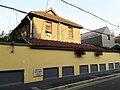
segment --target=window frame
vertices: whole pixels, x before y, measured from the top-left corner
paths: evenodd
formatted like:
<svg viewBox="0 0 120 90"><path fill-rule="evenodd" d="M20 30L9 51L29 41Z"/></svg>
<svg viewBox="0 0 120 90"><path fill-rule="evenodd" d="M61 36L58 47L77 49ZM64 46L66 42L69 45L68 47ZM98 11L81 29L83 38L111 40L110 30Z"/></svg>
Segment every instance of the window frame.
<svg viewBox="0 0 120 90"><path fill-rule="evenodd" d="M52 22L48 21L45 21L45 33L48 34L52 34ZM47 27L51 28L49 29L51 30L47 30ZM49 26L49 24L50 24L50 25Z"/></svg>
<svg viewBox="0 0 120 90"><path fill-rule="evenodd" d="M110 70L114 70L115 69L114 64L115 63L108 63L109 69Z"/></svg>
<svg viewBox="0 0 120 90"><path fill-rule="evenodd" d="M48 68L43 68L43 80L45 80L45 79L54 79L54 78L59 78L59 67L48 67ZM51 73L51 71L53 72L54 71L54 73ZM56 74L54 70L56 70ZM51 74L48 74L50 72ZM47 71L47 70L49 70ZM47 74L46 73L47 72ZM47 76L46 76L47 75ZM53 76L52 76L53 75Z"/></svg>
<svg viewBox="0 0 120 90"><path fill-rule="evenodd" d="M120 63L119 62L115 62L115 69L120 69Z"/></svg>
<svg viewBox="0 0 120 90"><path fill-rule="evenodd" d="M109 34L108 36L107 34L107 40L110 40L111 39Z"/></svg>
<svg viewBox="0 0 120 90"><path fill-rule="evenodd" d="M91 73L99 72L98 71L98 65L96 64L91 64L90 67Z"/></svg>
<svg viewBox="0 0 120 90"><path fill-rule="evenodd" d="M69 26L68 27L68 36L71 40L73 37L73 27Z"/></svg>
<svg viewBox="0 0 120 90"><path fill-rule="evenodd" d="M62 68L62 77L74 76L74 66L65 66L63 67ZM71 69L72 70L69 70L73 72L64 73L65 69L68 71L67 69ZM64 69L64 70L63 71L63 69ZM69 74L68 75L68 73L69 73Z"/></svg>
<svg viewBox="0 0 120 90"><path fill-rule="evenodd" d="M30 36L30 30L29 32L30 27L28 23L26 26L25 24L22 28L21 35L21 37L28 37L29 34Z"/></svg>
<svg viewBox="0 0 120 90"><path fill-rule="evenodd" d="M87 65L80 65L79 67L79 71L80 75L87 74L89 74L89 66ZM83 72L82 70L83 68ZM82 67L82 68L81 69L81 67Z"/></svg>
<svg viewBox="0 0 120 90"><path fill-rule="evenodd" d="M106 71L106 64L102 63L104 64L99 64L99 66L100 72L105 71ZM104 65L104 70L103 68Z"/></svg>

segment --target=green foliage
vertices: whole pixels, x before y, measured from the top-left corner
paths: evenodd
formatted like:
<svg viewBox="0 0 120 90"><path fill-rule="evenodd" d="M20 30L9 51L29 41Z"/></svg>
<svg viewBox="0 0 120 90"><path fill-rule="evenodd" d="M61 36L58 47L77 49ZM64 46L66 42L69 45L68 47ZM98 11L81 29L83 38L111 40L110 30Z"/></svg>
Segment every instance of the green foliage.
<svg viewBox="0 0 120 90"><path fill-rule="evenodd" d="M21 39L21 29L17 29L13 31L10 35L10 41L16 41L20 39Z"/></svg>
<svg viewBox="0 0 120 90"><path fill-rule="evenodd" d="M2 42L7 42L8 40L9 39L5 36L6 37L0 38L1 43Z"/></svg>

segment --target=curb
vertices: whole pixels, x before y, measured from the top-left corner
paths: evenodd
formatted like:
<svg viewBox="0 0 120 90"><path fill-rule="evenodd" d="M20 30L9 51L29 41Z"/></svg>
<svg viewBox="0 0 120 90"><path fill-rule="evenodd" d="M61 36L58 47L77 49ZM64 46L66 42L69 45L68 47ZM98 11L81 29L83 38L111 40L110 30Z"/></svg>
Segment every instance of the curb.
<svg viewBox="0 0 120 90"><path fill-rule="evenodd" d="M111 80L116 78L120 77L120 73L116 73L118 74L114 74L101 77L97 77L93 79L83 81L69 84L65 85L52 88L46 89L47 90L67 90L65 89L70 90L74 90L78 88L79 86L79 89L82 88L92 85L93 85L104 82L105 81Z"/></svg>

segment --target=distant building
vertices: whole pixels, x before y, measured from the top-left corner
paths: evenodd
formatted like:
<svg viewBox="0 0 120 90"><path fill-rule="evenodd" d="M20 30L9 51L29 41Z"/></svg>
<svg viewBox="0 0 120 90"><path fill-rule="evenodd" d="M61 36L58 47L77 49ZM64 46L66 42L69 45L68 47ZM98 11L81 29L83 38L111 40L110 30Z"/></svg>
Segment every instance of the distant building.
<svg viewBox="0 0 120 90"><path fill-rule="evenodd" d="M112 48L118 50L120 51L120 33L118 37L117 35L115 38L115 41L116 45Z"/></svg>
<svg viewBox="0 0 120 90"><path fill-rule="evenodd" d="M120 45L116 45L112 47L114 49L120 51Z"/></svg>
<svg viewBox="0 0 120 90"><path fill-rule="evenodd" d="M118 37L117 35L115 38L115 42L116 44L120 44L120 33Z"/></svg>
<svg viewBox="0 0 120 90"><path fill-rule="evenodd" d="M107 27L100 28L93 31L81 34L81 43L84 44L90 44L98 46L106 47L110 47L110 48L114 46L115 44L115 40L113 36L114 36L114 34L110 32L109 28L106 26Z"/></svg>

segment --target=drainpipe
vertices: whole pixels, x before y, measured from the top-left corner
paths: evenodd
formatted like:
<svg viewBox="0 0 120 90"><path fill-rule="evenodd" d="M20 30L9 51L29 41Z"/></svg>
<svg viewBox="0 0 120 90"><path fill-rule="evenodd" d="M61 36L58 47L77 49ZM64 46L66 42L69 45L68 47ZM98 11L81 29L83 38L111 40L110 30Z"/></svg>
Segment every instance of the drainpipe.
<svg viewBox="0 0 120 90"><path fill-rule="evenodd" d="M61 40L61 23L59 23L59 28L60 38L60 42Z"/></svg>
<svg viewBox="0 0 120 90"><path fill-rule="evenodd" d="M27 17L30 22L30 38L34 37L33 36L32 33L33 35L32 26L32 21L29 17L28 15Z"/></svg>

